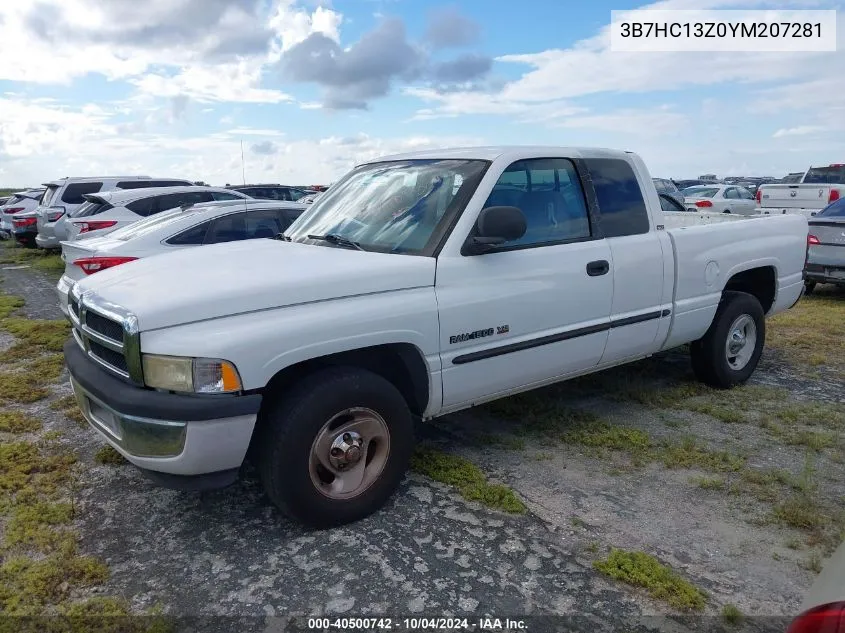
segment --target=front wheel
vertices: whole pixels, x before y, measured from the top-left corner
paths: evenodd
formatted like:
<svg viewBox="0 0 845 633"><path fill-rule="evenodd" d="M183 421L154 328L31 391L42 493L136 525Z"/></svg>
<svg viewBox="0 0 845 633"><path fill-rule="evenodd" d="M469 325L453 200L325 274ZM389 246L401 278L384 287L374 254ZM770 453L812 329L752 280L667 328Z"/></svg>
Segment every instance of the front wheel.
<svg viewBox="0 0 845 633"><path fill-rule="evenodd" d="M395 491L407 470L413 446L413 421L407 403L394 385L377 374L352 367L333 367L314 373L280 396L266 411L259 450L259 470L265 490L270 500L289 516L311 527L326 528L352 522L368 516L380 508Z"/></svg>
<svg viewBox="0 0 845 633"><path fill-rule="evenodd" d="M700 381L717 388L730 388L747 381L756 368L763 350L765 338L765 319L762 307L756 297L743 292L725 291L711 326L702 338L691 345L692 364L695 375Z"/></svg>

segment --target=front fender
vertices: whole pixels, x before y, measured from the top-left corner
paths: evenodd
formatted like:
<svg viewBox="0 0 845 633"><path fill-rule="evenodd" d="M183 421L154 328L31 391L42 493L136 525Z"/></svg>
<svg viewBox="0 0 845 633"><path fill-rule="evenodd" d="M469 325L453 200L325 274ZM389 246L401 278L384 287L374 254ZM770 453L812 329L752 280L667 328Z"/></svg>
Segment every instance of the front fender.
<svg viewBox="0 0 845 633"><path fill-rule="evenodd" d="M317 302L214 319L141 333L141 353L199 357L220 358L235 363L246 390L263 388L276 373L300 362L336 353L391 343L407 343L421 350L431 376L440 372L439 339L439 324L434 289L429 287Z"/></svg>

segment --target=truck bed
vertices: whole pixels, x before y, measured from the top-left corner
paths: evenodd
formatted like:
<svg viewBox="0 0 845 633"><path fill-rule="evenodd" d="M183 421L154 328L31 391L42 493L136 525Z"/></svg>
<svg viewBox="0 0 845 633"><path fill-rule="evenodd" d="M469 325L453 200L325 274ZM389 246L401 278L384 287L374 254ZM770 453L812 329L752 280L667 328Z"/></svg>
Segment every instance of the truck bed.
<svg viewBox="0 0 845 633"><path fill-rule="evenodd" d="M672 226L667 215L667 231L674 251L675 277L672 301L674 305L672 327L663 348L669 348L690 340L695 340L704 334L712 321L720 300L724 284L736 274L755 267L770 266L776 281L776 294L770 306L763 306L769 312L788 308L800 297L803 286L802 274L807 236L807 220L802 215L788 215L747 217L734 221L719 221L689 226Z"/></svg>

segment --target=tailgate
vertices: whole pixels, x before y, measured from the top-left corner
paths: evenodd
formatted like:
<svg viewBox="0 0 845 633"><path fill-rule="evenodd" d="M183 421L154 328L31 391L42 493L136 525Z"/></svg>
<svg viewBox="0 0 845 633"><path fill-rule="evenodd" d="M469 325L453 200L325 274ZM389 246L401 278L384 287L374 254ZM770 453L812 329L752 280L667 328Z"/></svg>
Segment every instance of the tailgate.
<svg viewBox="0 0 845 633"><path fill-rule="evenodd" d="M766 208L776 208L787 209L798 208L821 209L827 205L830 192L830 185L821 184L817 185L781 184L761 186L761 197L760 206Z"/></svg>

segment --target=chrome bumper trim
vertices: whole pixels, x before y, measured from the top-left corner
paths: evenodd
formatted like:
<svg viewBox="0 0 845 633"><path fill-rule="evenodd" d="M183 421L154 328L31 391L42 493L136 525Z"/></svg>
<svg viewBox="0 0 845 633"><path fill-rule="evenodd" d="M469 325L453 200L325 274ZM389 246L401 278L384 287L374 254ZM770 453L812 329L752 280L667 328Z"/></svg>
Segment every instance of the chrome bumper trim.
<svg viewBox="0 0 845 633"><path fill-rule="evenodd" d="M131 456L161 458L178 456L184 451L187 431L187 422L159 420L123 414L113 409L86 391L71 377L70 382L78 403L86 420L98 431Z"/></svg>

